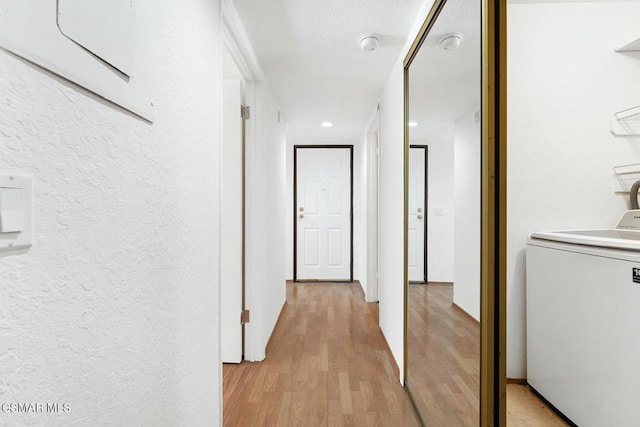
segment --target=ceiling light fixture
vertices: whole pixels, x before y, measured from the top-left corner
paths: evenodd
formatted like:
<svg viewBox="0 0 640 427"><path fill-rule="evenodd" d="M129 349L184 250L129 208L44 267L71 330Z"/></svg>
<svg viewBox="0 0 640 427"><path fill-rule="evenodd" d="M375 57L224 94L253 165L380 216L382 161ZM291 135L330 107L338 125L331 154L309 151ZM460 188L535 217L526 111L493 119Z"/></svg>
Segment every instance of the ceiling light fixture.
<svg viewBox="0 0 640 427"><path fill-rule="evenodd" d="M444 35L440 38L439 43L440 47L446 50L453 50L457 49L460 45L463 39L463 35L461 33L457 33L453 32L454 33L448 33Z"/></svg>
<svg viewBox="0 0 640 427"><path fill-rule="evenodd" d="M410 127L415 127L419 124L416 122L412 122L414 121L408 123L409 128Z"/></svg>
<svg viewBox="0 0 640 427"><path fill-rule="evenodd" d="M359 45L363 51L368 52L375 50L379 46L380 42L380 35L373 33L369 33L359 36Z"/></svg>
<svg viewBox="0 0 640 427"><path fill-rule="evenodd" d="M325 128L329 128L333 126L333 123L331 122L326 121L321 123L321 126Z"/></svg>

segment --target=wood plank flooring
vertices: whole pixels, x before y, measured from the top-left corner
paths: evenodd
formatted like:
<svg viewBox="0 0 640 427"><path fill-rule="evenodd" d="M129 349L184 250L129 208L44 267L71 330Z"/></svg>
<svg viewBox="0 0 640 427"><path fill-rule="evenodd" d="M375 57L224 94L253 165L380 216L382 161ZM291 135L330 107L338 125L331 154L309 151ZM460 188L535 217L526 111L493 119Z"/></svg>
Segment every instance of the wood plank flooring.
<svg viewBox="0 0 640 427"><path fill-rule="evenodd" d="M378 305L364 302L364 295L359 284L311 284L287 283L287 302L268 346L266 360L260 363L245 363L238 365L224 365L224 426L238 426L418 426L411 404L393 371L378 324Z"/></svg>
<svg viewBox="0 0 640 427"><path fill-rule="evenodd" d="M288 284L286 303L267 350L267 359L260 363L225 364L223 368L224 426L419 426L407 396L400 386L386 350L384 340L378 326L378 305L365 303L363 292L358 284ZM450 286L410 285L410 336L413 344L409 345L410 370L409 375L410 386L419 399L425 421L430 426L478 426L479 329L477 324L452 306L452 290ZM507 389L507 426L559 426L567 425L524 385L508 384Z"/></svg>
<svg viewBox="0 0 640 427"><path fill-rule="evenodd" d="M479 418L479 355L480 333L479 324L475 323L467 314L452 306L453 286L409 285L408 362L407 384L425 423L430 426L477 426Z"/></svg>
<svg viewBox="0 0 640 427"><path fill-rule="evenodd" d="M409 367L407 381L425 422L429 426L477 426L479 419L479 324L467 314L453 305L453 290L451 286L411 285L409 289ZM519 427L567 426L567 424L530 390L527 385L507 384L507 426Z"/></svg>
<svg viewBox="0 0 640 427"><path fill-rule="evenodd" d="M528 385L514 384L507 384L507 425L511 427L562 427L570 425L561 418L531 391Z"/></svg>

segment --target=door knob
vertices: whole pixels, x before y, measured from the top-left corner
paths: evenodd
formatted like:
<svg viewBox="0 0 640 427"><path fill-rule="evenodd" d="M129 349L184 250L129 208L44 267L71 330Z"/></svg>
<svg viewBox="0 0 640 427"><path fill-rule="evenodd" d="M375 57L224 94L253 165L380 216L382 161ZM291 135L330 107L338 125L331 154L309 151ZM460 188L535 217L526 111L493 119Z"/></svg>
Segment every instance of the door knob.
<svg viewBox="0 0 640 427"><path fill-rule="evenodd" d="M303 207L299 207L299 211L302 212L304 211L304 208Z"/></svg>
<svg viewBox="0 0 640 427"><path fill-rule="evenodd" d="M418 213L422 213L423 209L422 211L422 208L418 208L417 211Z"/></svg>
<svg viewBox="0 0 640 427"><path fill-rule="evenodd" d="M417 217L417 219L420 219L418 220L422 219L422 214L418 214Z"/></svg>
<svg viewBox="0 0 640 427"><path fill-rule="evenodd" d="M302 213L300 213L299 216L300 218L304 218L304 214Z"/></svg>

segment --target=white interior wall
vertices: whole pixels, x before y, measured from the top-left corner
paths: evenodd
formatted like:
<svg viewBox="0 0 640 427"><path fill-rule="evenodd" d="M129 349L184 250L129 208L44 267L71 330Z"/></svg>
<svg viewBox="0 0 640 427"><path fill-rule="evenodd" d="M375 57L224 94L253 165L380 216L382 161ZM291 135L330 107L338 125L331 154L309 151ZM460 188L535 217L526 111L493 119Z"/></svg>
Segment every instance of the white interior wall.
<svg viewBox="0 0 640 427"><path fill-rule="evenodd" d="M403 61L429 12L434 1L426 0L416 18L399 57L390 74L380 101L380 139L379 143L380 159L380 214L379 218L380 224L379 246L380 250L379 281L378 293L379 301L379 318L380 326L400 371L400 382L404 383L404 261L403 255L404 239L404 116L404 88Z"/></svg>
<svg viewBox="0 0 640 427"><path fill-rule="evenodd" d="M379 146L380 156L380 213L379 220L380 224L379 247L380 252L379 267L379 321L382 331L400 369L400 383L404 382L404 255L404 152L403 129L403 68L400 60L393 69L381 100L380 131L380 142Z"/></svg>
<svg viewBox="0 0 640 427"><path fill-rule="evenodd" d="M270 87L264 82L250 84L252 90L248 91L248 104L253 107L251 112L252 117L247 123L251 137L247 141L247 172L246 271L246 307L251 311L251 322L245 325L245 359L251 361L260 361L265 358L267 344L286 299L285 270L285 249L286 243L285 218L288 207L285 183L286 179L286 139L284 122L280 117L277 101Z"/></svg>
<svg viewBox="0 0 640 427"><path fill-rule="evenodd" d="M427 227L427 279L431 282L454 282L454 220L455 216L454 203L454 124L445 122L427 122L410 129L410 134L415 136L410 139L411 145L428 145L428 163L427 167L428 175Z"/></svg>
<svg viewBox="0 0 640 427"><path fill-rule="evenodd" d="M508 144L508 297L507 376L513 378L526 378L525 293L525 249L527 237L532 232L551 229L582 228L606 228L614 226L620 215L628 208L627 195L614 194L612 190L612 170L614 166L638 162L640 158L640 138L614 137L608 130L614 112L640 104L640 53L616 53L613 49L640 37L640 4L629 2L586 3L510 4L508 10Z"/></svg>
<svg viewBox="0 0 640 427"><path fill-rule="evenodd" d="M455 182L455 221L454 248L455 258L453 302L477 320L480 321L480 266L481 232L480 228L481 212L481 122L475 122L475 115L479 110L480 106L475 106L459 118L455 123L454 166Z"/></svg>
<svg viewBox="0 0 640 427"><path fill-rule="evenodd" d="M219 340L219 113L220 91L219 2L206 0L175 1L141 1L138 25L152 35L153 95L156 122L151 126L92 95L0 50L0 169L29 172L34 175L34 246L25 254L0 258L0 379L0 399L4 402L69 402L69 413L3 413L2 420L12 425L41 424L202 425L221 424L221 372Z"/></svg>

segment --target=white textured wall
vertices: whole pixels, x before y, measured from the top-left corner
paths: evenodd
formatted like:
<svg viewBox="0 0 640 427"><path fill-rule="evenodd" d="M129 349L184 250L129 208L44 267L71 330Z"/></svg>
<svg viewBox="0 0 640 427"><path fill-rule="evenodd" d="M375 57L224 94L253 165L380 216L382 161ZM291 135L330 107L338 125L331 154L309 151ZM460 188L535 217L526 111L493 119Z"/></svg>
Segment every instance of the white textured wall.
<svg viewBox="0 0 640 427"><path fill-rule="evenodd" d="M522 378L526 376L525 296L525 249L527 236L532 232L549 229L580 228L606 228L614 226L619 217L628 207L627 196L614 194L612 190L612 167L619 165L640 162L640 138L615 138L608 130L614 112L640 104L640 53L615 54L614 49L640 37L640 3L596 3L521 4L509 5L508 120L508 302L507 373L509 377Z"/></svg>
<svg viewBox="0 0 640 427"><path fill-rule="evenodd" d="M428 146L428 163L427 167L428 179L427 224L427 279L431 282L454 282L454 220L455 216L454 201L454 124L445 122L425 122L416 127L410 129L411 139L411 144ZM443 215L436 215L436 210L440 211Z"/></svg>
<svg viewBox="0 0 640 427"><path fill-rule="evenodd" d="M154 38L153 96L157 122L151 126L0 50L0 168L29 172L34 175L34 244L27 254L0 258L0 402L68 402L71 410L65 414L30 414L0 413L0 424L95 425L217 425L221 418L221 385L219 356L218 275L219 6L216 0L160 1L143 0L145 28Z"/></svg>
<svg viewBox="0 0 640 427"><path fill-rule="evenodd" d="M404 156L403 125L403 69L400 61L393 68L381 100L380 129L380 141L379 145L380 157L380 194L379 198L380 210L379 222L380 226L379 245L379 324L400 369L400 382L404 382L404 206Z"/></svg>
<svg viewBox="0 0 640 427"><path fill-rule="evenodd" d="M398 58L389 76L380 101L380 139L379 143L380 159L380 213L379 220L380 226L379 245L380 249L379 282L379 318L380 326L400 369L400 382L404 383L404 260L403 252L404 242L404 91L403 60L433 4L433 0L425 0Z"/></svg>
<svg viewBox="0 0 640 427"><path fill-rule="evenodd" d="M475 123L475 113L479 110L480 106L475 106L460 117L455 124L454 162L455 186L455 265L453 301L460 307L477 320L480 320L480 291L481 207L481 122Z"/></svg>
<svg viewBox="0 0 640 427"><path fill-rule="evenodd" d="M278 123L278 105L270 87L265 83L255 83L255 96L248 101L252 107L252 117L246 124L251 127L250 131L254 136L248 140L247 151L247 211L246 306L251 312L251 322L245 326L247 338L245 352L246 359L252 361L264 360L266 346L286 298L285 269L285 247L286 243L285 218L289 206L286 195L286 139L284 122Z"/></svg>

